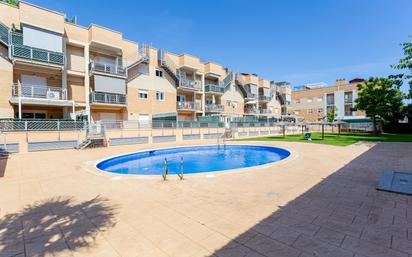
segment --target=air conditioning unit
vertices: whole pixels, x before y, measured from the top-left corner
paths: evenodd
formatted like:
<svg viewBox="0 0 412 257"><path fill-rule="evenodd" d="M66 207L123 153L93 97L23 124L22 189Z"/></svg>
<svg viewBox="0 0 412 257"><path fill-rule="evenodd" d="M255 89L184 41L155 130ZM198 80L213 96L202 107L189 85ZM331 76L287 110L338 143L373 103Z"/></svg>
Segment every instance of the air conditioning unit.
<svg viewBox="0 0 412 257"><path fill-rule="evenodd" d="M60 92L52 91L48 91L47 94L47 99L60 99Z"/></svg>

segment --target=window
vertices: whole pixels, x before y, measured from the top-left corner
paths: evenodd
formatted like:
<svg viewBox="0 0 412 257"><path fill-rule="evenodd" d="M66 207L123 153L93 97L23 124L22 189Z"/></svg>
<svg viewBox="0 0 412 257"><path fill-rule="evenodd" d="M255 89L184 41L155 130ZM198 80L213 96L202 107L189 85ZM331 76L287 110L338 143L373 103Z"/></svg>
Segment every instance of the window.
<svg viewBox="0 0 412 257"><path fill-rule="evenodd" d="M155 73L157 77L163 77L163 71L158 69L156 69Z"/></svg>
<svg viewBox="0 0 412 257"><path fill-rule="evenodd" d="M232 102L232 104L233 108L237 108L238 107L238 103L239 102L236 101Z"/></svg>
<svg viewBox="0 0 412 257"><path fill-rule="evenodd" d="M296 104L300 104L300 99L296 99L295 102Z"/></svg>
<svg viewBox="0 0 412 257"><path fill-rule="evenodd" d="M156 100L160 101L164 101L165 100L165 96L164 92L158 91L156 91Z"/></svg>
<svg viewBox="0 0 412 257"><path fill-rule="evenodd" d="M312 114L313 112L313 110L312 109L308 109L307 112L308 114Z"/></svg>
<svg viewBox="0 0 412 257"><path fill-rule="evenodd" d="M206 104L209 105L213 104L213 100L211 99L206 99Z"/></svg>
<svg viewBox="0 0 412 257"><path fill-rule="evenodd" d="M228 100L226 102L227 107L231 107L231 102L232 101Z"/></svg>
<svg viewBox="0 0 412 257"><path fill-rule="evenodd" d="M323 102L323 98L322 97L318 97L317 100L317 102Z"/></svg>
<svg viewBox="0 0 412 257"><path fill-rule="evenodd" d="M185 96L183 95L178 95L177 97L177 101L180 102L185 102L186 100Z"/></svg>
<svg viewBox="0 0 412 257"><path fill-rule="evenodd" d="M323 113L323 108L319 108L318 111L318 113Z"/></svg>
<svg viewBox="0 0 412 257"><path fill-rule="evenodd" d="M142 99L148 99L148 91L146 90L139 90L139 98Z"/></svg>
<svg viewBox="0 0 412 257"><path fill-rule="evenodd" d="M313 102L312 98L308 98L307 101L307 103L312 103Z"/></svg>

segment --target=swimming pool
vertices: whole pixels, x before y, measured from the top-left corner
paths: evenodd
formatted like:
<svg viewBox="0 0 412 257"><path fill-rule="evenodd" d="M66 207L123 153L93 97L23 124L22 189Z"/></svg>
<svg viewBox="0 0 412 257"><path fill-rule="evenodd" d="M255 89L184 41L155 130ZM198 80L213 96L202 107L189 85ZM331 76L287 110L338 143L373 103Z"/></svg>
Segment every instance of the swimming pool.
<svg viewBox="0 0 412 257"><path fill-rule="evenodd" d="M236 145L219 146L215 145L213 146L201 146L183 147L155 150L139 152L111 158L100 162L96 166L98 169L113 173L122 174L157 175L163 174L165 158L167 161L169 174L176 174L180 173L182 158L184 165L184 173L188 174L236 169L261 165L278 161L288 157L291 153L284 149L274 147L262 146Z"/></svg>

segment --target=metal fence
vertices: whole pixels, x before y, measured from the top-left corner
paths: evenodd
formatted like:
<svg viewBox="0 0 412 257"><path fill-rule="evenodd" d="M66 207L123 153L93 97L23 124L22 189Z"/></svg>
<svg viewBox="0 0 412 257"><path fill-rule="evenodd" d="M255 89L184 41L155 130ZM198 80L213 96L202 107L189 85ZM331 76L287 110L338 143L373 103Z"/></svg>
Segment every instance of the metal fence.
<svg viewBox="0 0 412 257"><path fill-rule="evenodd" d="M87 129L88 123L84 121L60 120L0 120L0 131L4 132L23 131L64 131L83 130Z"/></svg>

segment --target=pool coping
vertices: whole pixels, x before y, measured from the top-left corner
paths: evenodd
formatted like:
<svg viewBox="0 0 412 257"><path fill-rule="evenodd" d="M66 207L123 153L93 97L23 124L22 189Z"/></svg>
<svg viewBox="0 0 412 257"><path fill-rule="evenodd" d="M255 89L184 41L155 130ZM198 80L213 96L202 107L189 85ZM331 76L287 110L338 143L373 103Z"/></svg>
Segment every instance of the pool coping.
<svg viewBox="0 0 412 257"><path fill-rule="evenodd" d="M156 175L128 174L118 174L103 170L97 168L97 164L103 161L131 154L150 151L155 151L169 149L191 147L212 146L217 144L213 143L210 144L181 145L179 146L171 146L155 148L150 148L142 150L129 152L113 155L100 159L85 162L82 166L87 171L95 174L96 175L107 177L113 180L134 179L163 179L162 174ZM225 145L259 146L262 146L280 148L288 151L291 154L287 157L278 161L255 166L233 169L215 171L192 173L188 173L183 175L183 180L187 177L199 178L200 177L208 178L212 178L225 175L234 174L244 174L249 173L252 169L256 169L263 170L275 165L284 164L288 162L296 159L299 155L293 151L288 148L270 145L262 144L253 144L247 143L243 144L238 142L239 143L233 144L230 143ZM166 180L179 180L178 174L169 174Z"/></svg>

